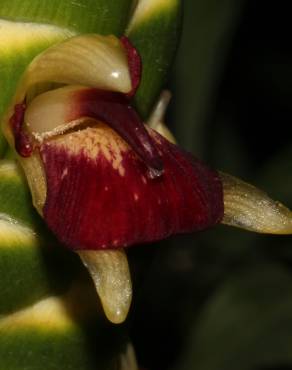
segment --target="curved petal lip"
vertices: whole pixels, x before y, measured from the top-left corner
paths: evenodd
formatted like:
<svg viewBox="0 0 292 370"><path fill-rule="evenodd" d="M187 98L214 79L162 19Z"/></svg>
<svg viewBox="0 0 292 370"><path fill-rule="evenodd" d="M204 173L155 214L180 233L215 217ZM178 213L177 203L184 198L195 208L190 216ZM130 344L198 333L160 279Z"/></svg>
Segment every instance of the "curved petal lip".
<svg viewBox="0 0 292 370"><path fill-rule="evenodd" d="M12 130L15 142L15 148L17 152L17 153L23 157L28 157L32 154L33 150L33 146L29 137L25 131L23 129L23 122L26 105L23 103L18 103L20 104L16 104L14 108L14 112L9 121L11 129Z"/></svg>
<svg viewBox="0 0 292 370"><path fill-rule="evenodd" d="M137 50L132 44L130 40L125 36L122 36L120 40L126 52L127 56L130 73L132 86L132 90L126 95L130 98L134 96L140 84L142 71L142 61L140 56Z"/></svg>
<svg viewBox="0 0 292 370"><path fill-rule="evenodd" d="M47 197L43 212L47 224L63 243L73 250L88 249L93 250L111 248L119 248L159 240L174 234L201 230L220 222L223 216L223 202L222 185L218 174L187 153L167 141L154 131L149 131L156 143L164 164L164 173L160 178L150 179L148 168L128 145L114 131L104 124L99 124L94 127L89 127L81 131L69 133L61 137L45 143L39 148L47 179Z"/></svg>

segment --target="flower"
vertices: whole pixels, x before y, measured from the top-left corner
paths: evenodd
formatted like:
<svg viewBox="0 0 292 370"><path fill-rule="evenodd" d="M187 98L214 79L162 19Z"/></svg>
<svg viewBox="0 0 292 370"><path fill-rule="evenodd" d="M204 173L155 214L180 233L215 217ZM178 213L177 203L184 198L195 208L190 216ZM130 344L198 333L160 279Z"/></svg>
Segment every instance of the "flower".
<svg viewBox="0 0 292 370"><path fill-rule="evenodd" d="M156 241L174 234L198 231L222 222L260 232L292 233L291 213L283 206L271 200L263 193L239 180L211 169L194 157L166 139L153 129L145 125L130 101L138 87L141 74L141 61L138 52L125 36L120 40L113 36L87 35L74 37L48 49L34 60L27 69L20 83L12 103L5 117L5 131L7 139L17 152L30 186L35 206L49 227L62 243L79 254L92 276L107 316L113 323L125 320L131 301L131 281L126 258L123 249L130 246ZM152 128L161 121L165 105L163 101L153 116Z"/></svg>

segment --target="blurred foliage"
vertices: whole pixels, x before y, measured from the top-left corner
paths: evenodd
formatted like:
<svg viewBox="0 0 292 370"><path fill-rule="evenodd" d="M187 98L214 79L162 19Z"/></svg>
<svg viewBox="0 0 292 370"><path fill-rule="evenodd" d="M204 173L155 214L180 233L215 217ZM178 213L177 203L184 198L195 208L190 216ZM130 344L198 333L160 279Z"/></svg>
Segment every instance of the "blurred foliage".
<svg viewBox="0 0 292 370"><path fill-rule="evenodd" d="M152 247L130 251L130 258L135 280L135 292L130 324L132 337L141 363L147 370L261 370L292 369L292 238L260 235L220 226L212 230L190 236L177 237ZM213 166L242 178L256 185L291 208L292 204L292 145L289 127L291 120L292 60L288 4L263 2L248 0L185 0L182 38L170 87L174 96L167 119L180 144Z"/></svg>

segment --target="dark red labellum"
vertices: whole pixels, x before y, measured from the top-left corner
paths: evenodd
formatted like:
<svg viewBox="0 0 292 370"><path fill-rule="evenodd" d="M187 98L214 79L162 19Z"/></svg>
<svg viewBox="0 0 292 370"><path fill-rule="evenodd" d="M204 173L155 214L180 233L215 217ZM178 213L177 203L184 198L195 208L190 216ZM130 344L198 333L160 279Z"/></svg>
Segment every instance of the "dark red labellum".
<svg viewBox="0 0 292 370"><path fill-rule="evenodd" d="M218 173L208 168L190 154L183 151L157 134L152 133L162 157L164 165L164 171L162 176L153 180L147 178L147 168L131 148L120 151L116 149L119 138L109 128L102 130L101 138L107 142L100 145L97 156L91 159L82 146L78 152L70 150L73 137L45 144L41 148L41 153L47 178L47 197L43 212L47 224L63 243L73 250L94 250L110 248L119 248L159 240L174 234L192 232L204 229L220 222L223 216L223 202L222 185ZM120 170L113 165L120 157ZM78 135L77 132L69 135Z"/></svg>

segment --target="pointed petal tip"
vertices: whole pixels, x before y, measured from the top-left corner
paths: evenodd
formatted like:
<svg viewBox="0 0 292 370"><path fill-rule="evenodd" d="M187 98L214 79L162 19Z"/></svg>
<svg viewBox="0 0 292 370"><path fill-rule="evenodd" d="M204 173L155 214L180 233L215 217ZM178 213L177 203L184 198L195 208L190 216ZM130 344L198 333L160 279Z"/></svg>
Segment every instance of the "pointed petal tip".
<svg viewBox="0 0 292 370"><path fill-rule="evenodd" d="M292 212L279 202L273 200L264 192L249 184L230 175L223 173L219 173L223 183L224 201L224 217L222 223L260 233L275 234L281 234L283 235L292 234Z"/></svg>
<svg viewBox="0 0 292 370"><path fill-rule="evenodd" d="M126 253L122 250L110 250L88 251L77 251L86 268L88 269L94 283L106 316L111 323L120 324L126 320L131 303L132 297L132 286L130 273Z"/></svg>

